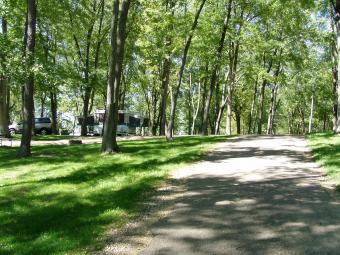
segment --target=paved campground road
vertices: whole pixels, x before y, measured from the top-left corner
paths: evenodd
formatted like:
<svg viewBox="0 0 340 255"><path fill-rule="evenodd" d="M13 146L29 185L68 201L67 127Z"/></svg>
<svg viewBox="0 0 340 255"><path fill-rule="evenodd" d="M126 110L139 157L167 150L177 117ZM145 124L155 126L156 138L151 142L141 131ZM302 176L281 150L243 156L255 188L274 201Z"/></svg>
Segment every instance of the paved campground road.
<svg viewBox="0 0 340 255"><path fill-rule="evenodd" d="M150 228L152 238L148 242L147 246L139 251L140 255L196 255L218 254L235 255L244 254L248 255L303 254L340 254L340 204L332 192L321 186L322 172L309 156L307 145L303 138L287 137L251 137L237 138L230 142L222 143L201 162L177 171L174 175L184 183L185 191L175 202L174 208L169 215L153 224Z"/></svg>

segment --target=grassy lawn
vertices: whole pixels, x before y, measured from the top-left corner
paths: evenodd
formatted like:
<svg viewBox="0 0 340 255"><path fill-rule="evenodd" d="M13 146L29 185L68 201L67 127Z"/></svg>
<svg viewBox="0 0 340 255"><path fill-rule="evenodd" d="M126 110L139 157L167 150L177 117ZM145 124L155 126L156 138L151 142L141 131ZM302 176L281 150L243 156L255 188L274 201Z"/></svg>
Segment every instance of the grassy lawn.
<svg viewBox="0 0 340 255"><path fill-rule="evenodd" d="M100 249L107 230L113 227L118 227L126 223L136 215L147 192L154 190L167 176L170 170L200 159L202 153L208 149L214 143L225 140L225 137L188 137L177 139L173 142L167 143L162 139L148 139L141 141L127 141L119 143L123 153L111 156L104 156L99 153L100 145L60 146L33 146L33 157L28 159L17 159L15 155L15 148L6 148L0 147L0 254L32 254L36 255L61 254L84 254L94 249Z"/></svg>
<svg viewBox="0 0 340 255"><path fill-rule="evenodd" d="M39 135L34 135L32 138L33 141L53 141L66 140L74 138L72 137L74 136L64 135L43 135L37 134ZM16 134L13 138L13 140L20 141L21 139L21 134Z"/></svg>
<svg viewBox="0 0 340 255"><path fill-rule="evenodd" d="M314 155L317 161L325 168L327 175L330 180L335 182L338 186L338 190L340 191L340 135L336 135L328 133L329 134L315 134L307 136L307 139L312 149Z"/></svg>

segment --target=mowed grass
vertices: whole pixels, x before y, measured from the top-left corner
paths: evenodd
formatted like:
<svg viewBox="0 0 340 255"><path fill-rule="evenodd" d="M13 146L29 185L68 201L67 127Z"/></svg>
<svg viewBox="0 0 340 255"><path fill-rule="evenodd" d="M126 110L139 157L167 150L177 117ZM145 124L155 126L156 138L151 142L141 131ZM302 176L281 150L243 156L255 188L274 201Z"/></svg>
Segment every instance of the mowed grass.
<svg viewBox="0 0 340 255"><path fill-rule="evenodd" d="M67 135L44 135L36 134L38 135L34 135L32 138L33 141L54 141L65 140L74 138L73 136ZM21 139L21 134L17 134L11 138L15 141L20 141ZM87 137L87 139L90 139L90 137Z"/></svg>
<svg viewBox="0 0 340 255"><path fill-rule="evenodd" d="M189 137L177 139L169 144L162 139L148 139L140 141L125 141L120 143L122 153L110 156L99 154L100 145L60 146L39 146L33 147L33 158L19 159L15 157L16 149L0 147L0 254L32 254L36 255L61 254L85 254L101 248L105 234L111 227L119 227L125 224L138 214L147 195L163 182L170 170L200 159L202 153L210 148L212 144L225 140L225 137Z"/></svg>
<svg viewBox="0 0 340 255"><path fill-rule="evenodd" d="M340 192L340 135L336 135L328 133L323 134L315 134L307 136L307 139L312 149L314 156L318 163L320 163L324 168L329 179L337 184L337 188Z"/></svg>

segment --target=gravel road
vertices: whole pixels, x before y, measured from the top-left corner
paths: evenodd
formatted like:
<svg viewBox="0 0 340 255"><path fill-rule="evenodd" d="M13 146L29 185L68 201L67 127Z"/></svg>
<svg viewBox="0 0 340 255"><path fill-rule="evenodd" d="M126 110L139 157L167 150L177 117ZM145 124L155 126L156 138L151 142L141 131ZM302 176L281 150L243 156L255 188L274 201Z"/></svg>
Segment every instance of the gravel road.
<svg viewBox="0 0 340 255"><path fill-rule="evenodd" d="M141 255L203 255L211 254L218 255L223 254L234 255L317 254L340 254L340 203L335 194L323 186L324 178L320 168L311 160L307 145L303 138L284 136L286 137L250 137L238 138L230 142L220 144L201 162L175 172L173 177L182 182L185 189L182 195L176 198L173 210L165 217L153 223L149 228L149 238L144 248L137 252Z"/></svg>

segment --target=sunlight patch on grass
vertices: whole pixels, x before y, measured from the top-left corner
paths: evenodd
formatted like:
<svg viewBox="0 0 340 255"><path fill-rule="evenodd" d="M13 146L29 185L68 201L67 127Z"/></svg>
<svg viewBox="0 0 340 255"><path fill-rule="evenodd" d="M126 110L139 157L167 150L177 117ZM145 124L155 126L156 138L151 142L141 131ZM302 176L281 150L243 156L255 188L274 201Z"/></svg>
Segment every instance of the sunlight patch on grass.
<svg viewBox="0 0 340 255"><path fill-rule="evenodd" d="M62 146L42 145L33 147L33 157L28 159L18 159L15 155L15 148L0 148L0 254L36 255L59 254L83 254L94 247L100 248L105 234L110 228L122 226L138 214L148 193L155 190L166 178L170 171L200 159L203 152L209 149L212 144L226 140L226 137L185 137L168 143L161 139L148 139L140 141L125 141L120 143L122 153L108 156L100 154L100 145L96 144L73 146Z"/></svg>
<svg viewBox="0 0 340 255"><path fill-rule="evenodd" d="M340 135L336 135L328 133L324 134L315 134L307 136L308 143L312 149L314 157L324 168L328 177L331 181L336 183L339 188L340 184Z"/></svg>

